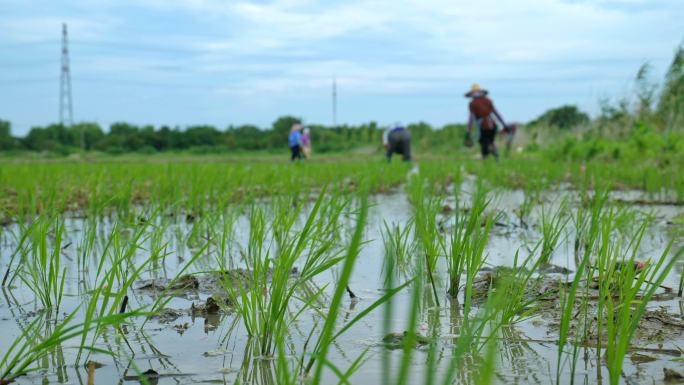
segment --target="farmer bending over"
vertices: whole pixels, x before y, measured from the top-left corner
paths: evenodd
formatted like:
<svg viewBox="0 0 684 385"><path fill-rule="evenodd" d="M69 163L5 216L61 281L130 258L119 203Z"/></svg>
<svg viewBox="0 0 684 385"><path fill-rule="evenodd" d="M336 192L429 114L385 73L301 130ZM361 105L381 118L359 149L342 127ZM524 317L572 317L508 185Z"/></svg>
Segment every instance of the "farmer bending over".
<svg viewBox="0 0 684 385"><path fill-rule="evenodd" d="M497 126L493 116L495 116L504 128L508 128L501 115L494 106L493 102L486 96L488 91L482 88L477 84L473 84L471 89L465 96L471 98L469 105L469 119L465 143L469 148L472 144L471 134L473 123L477 126L479 137L479 142L483 159L492 154L498 161L498 153L495 144L495 139L497 132Z"/></svg>
<svg viewBox="0 0 684 385"><path fill-rule="evenodd" d="M386 151L386 155L388 162L390 161L393 153L397 153L402 155L402 161L411 161L410 141L411 139L408 130L399 123L396 123L394 128L387 128L383 134L383 145Z"/></svg>

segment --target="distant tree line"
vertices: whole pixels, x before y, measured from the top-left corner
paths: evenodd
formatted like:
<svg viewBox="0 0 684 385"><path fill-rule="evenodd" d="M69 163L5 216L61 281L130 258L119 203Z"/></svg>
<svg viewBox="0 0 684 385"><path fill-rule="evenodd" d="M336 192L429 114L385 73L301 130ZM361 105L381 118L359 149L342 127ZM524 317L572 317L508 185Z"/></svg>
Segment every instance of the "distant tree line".
<svg viewBox="0 0 684 385"><path fill-rule="evenodd" d="M58 124L52 124L45 127L33 127L24 138L11 137L11 126L9 122L0 120L0 150L18 150L41 151L66 154L79 150L108 152L113 154L133 152L152 153L166 151L187 151L201 153L233 151L278 151L287 149L287 137L292 126L299 119L292 116L279 117L269 128L261 128L253 125L231 126L223 130L210 125L190 126L184 129L167 127L139 126L122 122L112 124L106 133L98 123L78 123L68 127ZM383 128L374 122L360 125L332 127L315 124L305 125L311 129L313 143L317 152L342 151L361 146L380 146ZM413 135L416 145L431 146L438 146L448 142L459 144L465 129L464 125L449 125L436 129L425 122L407 125Z"/></svg>

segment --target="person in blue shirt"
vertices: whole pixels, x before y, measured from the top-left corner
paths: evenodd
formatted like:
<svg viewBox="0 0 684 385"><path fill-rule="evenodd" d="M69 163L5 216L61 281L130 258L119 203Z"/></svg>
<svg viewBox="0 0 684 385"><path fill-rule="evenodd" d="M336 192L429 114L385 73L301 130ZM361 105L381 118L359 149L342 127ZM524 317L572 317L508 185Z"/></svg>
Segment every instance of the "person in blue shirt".
<svg viewBox="0 0 684 385"><path fill-rule="evenodd" d="M292 127L289 135L288 136L288 142L291 152L291 161L299 160L303 159L302 156L302 137L301 128L302 130L301 124L295 123Z"/></svg>
<svg viewBox="0 0 684 385"><path fill-rule="evenodd" d="M386 151L387 160L390 161L392 156L394 153L401 154L403 161L411 161L411 153L410 144L411 138L407 129L399 123L397 123L392 127L386 129L383 134L383 145Z"/></svg>

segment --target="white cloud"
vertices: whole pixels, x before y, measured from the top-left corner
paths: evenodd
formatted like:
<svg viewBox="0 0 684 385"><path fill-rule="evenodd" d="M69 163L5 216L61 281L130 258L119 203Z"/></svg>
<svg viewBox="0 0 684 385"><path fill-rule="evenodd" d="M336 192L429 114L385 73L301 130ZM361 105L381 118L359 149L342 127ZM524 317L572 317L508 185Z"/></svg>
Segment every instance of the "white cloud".
<svg viewBox="0 0 684 385"><path fill-rule="evenodd" d="M252 2L244 0L65 0L64 19L49 11L41 12L42 3L16 3L9 8L24 10L0 15L0 43L58 40L62 21L68 22L73 40L93 42L91 47L74 47L74 69L91 77L129 78L134 81L159 82L171 74L184 84L212 84L215 96L262 104L329 92L331 78L336 75L341 89L347 94L368 95L396 95L417 99L420 95L453 93L457 96L475 80L511 95L538 92L557 93L560 101L566 91L568 101L594 102L591 95L619 93L643 60L668 61L674 46L684 37L679 18L684 14L684 0L482 0L475 2L452 0L348 0L344 1L282 0Z"/></svg>
<svg viewBox="0 0 684 385"><path fill-rule="evenodd" d="M34 17L4 18L0 19L0 29L5 38L9 41L22 43L39 42L57 40L61 39L62 24L67 23L70 36L77 36L81 40L100 39L112 31L116 23L112 20L94 20L89 18L83 17L66 16L62 17L50 16L36 16Z"/></svg>

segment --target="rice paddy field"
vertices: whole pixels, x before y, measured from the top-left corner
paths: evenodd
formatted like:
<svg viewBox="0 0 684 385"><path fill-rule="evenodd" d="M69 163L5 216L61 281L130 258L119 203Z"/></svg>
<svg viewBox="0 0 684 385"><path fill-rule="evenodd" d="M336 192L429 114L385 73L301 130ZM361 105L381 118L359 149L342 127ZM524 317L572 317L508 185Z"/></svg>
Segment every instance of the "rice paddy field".
<svg viewBox="0 0 684 385"><path fill-rule="evenodd" d="M496 162L433 156L408 164L383 162L378 157L345 155L292 164L270 155L259 158L191 157L35 161L3 161L0 165L0 268L0 384L550 384L657 384L683 381L684 309L682 305L682 258L684 239L684 175L676 164L558 161L520 155Z"/></svg>

